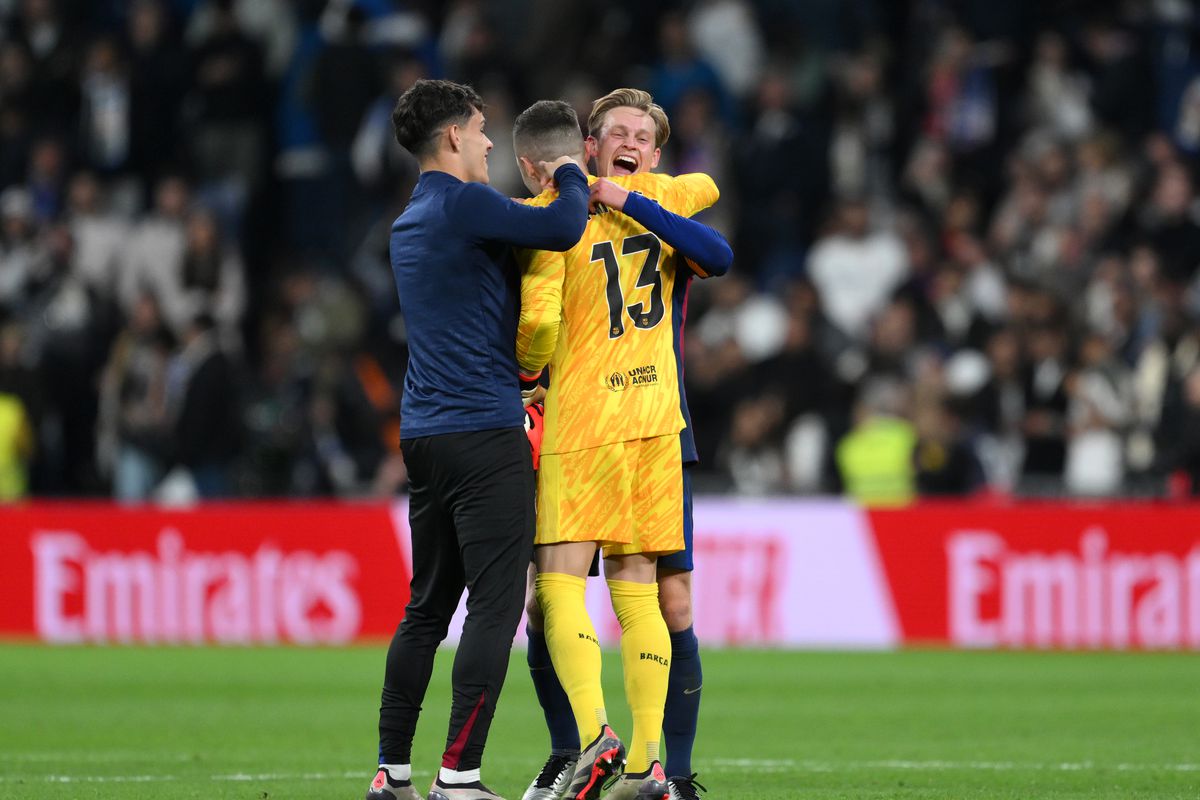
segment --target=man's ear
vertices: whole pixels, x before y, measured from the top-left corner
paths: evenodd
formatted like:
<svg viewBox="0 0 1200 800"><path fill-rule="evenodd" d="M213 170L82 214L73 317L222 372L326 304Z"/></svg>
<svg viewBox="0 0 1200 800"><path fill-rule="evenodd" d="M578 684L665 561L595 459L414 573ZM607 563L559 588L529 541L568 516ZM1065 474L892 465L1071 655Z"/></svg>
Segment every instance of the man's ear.
<svg viewBox="0 0 1200 800"><path fill-rule="evenodd" d="M532 179L536 182L540 182L539 172L533 162L528 157L522 156L518 156L518 163L522 174Z"/></svg>
<svg viewBox="0 0 1200 800"><path fill-rule="evenodd" d="M650 165L650 169L657 168L661 157L661 148L655 148Z"/></svg>
<svg viewBox="0 0 1200 800"><path fill-rule="evenodd" d="M461 148L462 138L459 124L451 124L447 126L445 133L451 152L460 152Z"/></svg>
<svg viewBox="0 0 1200 800"><path fill-rule="evenodd" d="M599 144L595 137L588 135L584 141L584 151L585 161L596 157L598 153Z"/></svg>

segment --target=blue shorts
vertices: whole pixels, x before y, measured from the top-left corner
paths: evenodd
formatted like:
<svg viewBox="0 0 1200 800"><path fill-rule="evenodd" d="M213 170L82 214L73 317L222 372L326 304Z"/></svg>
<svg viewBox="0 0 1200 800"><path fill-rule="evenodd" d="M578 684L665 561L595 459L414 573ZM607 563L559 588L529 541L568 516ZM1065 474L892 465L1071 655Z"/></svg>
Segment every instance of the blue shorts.
<svg viewBox="0 0 1200 800"><path fill-rule="evenodd" d="M667 569L685 571L690 571L694 570L693 549L693 511L691 473L691 468L685 465L682 471L683 475L683 505L682 509L683 519L684 549L666 556L660 556L657 561L657 569Z"/></svg>

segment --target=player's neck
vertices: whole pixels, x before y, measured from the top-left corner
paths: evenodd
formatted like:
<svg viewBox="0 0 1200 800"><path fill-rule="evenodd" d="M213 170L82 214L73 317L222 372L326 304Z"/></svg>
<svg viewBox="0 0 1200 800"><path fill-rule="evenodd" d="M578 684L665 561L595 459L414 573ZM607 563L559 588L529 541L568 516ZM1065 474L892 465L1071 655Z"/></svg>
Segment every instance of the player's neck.
<svg viewBox="0 0 1200 800"><path fill-rule="evenodd" d="M452 152L441 151L419 162L420 172L436 171L448 174L466 183L470 179L461 158Z"/></svg>

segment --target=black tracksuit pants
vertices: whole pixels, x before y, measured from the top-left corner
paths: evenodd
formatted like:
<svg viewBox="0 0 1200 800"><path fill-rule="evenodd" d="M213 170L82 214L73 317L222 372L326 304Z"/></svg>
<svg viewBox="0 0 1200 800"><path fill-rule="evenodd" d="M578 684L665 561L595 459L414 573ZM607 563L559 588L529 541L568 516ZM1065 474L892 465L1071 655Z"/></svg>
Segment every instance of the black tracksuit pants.
<svg viewBox="0 0 1200 800"><path fill-rule="evenodd" d="M468 590L467 615L453 665L453 698L443 767L458 770L478 769L508 665L511 646L523 608L527 567L531 559L535 529L534 478L528 441L522 427L441 435L405 440L401 444L410 479L409 517L412 541L413 572L410 602L388 650L379 724L381 763L410 764L413 735L433 666L435 650L445 636L465 586Z"/></svg>

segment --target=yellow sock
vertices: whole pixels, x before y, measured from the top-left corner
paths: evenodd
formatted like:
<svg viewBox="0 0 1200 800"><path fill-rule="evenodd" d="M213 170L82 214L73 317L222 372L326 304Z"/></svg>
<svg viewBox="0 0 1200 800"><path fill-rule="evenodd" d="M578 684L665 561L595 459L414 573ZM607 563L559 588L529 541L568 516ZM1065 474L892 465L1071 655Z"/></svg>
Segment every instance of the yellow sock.
<svg viewBox="0 0 1200 800"><path fill-rule="evenodd" d="M613 607L622 629L621 648L626 694L633 718L633 732L627 748L626 773L646 772L652 762L659 759L659 745L669 678L670 637L659 607L657 585L614 580L608 580Z"/></svg>
<svg viewBox="0 0 1200 800"><path fill-rule="evenodd" d="M543 612L545 638L552 662L561 684L569 699L579 731L581 747L587 747L599 734L607 719L601 683L601 653L596 634L586 609L585 598L586 578L557 573L541 573L536 576L535 591Z"/></svg>

